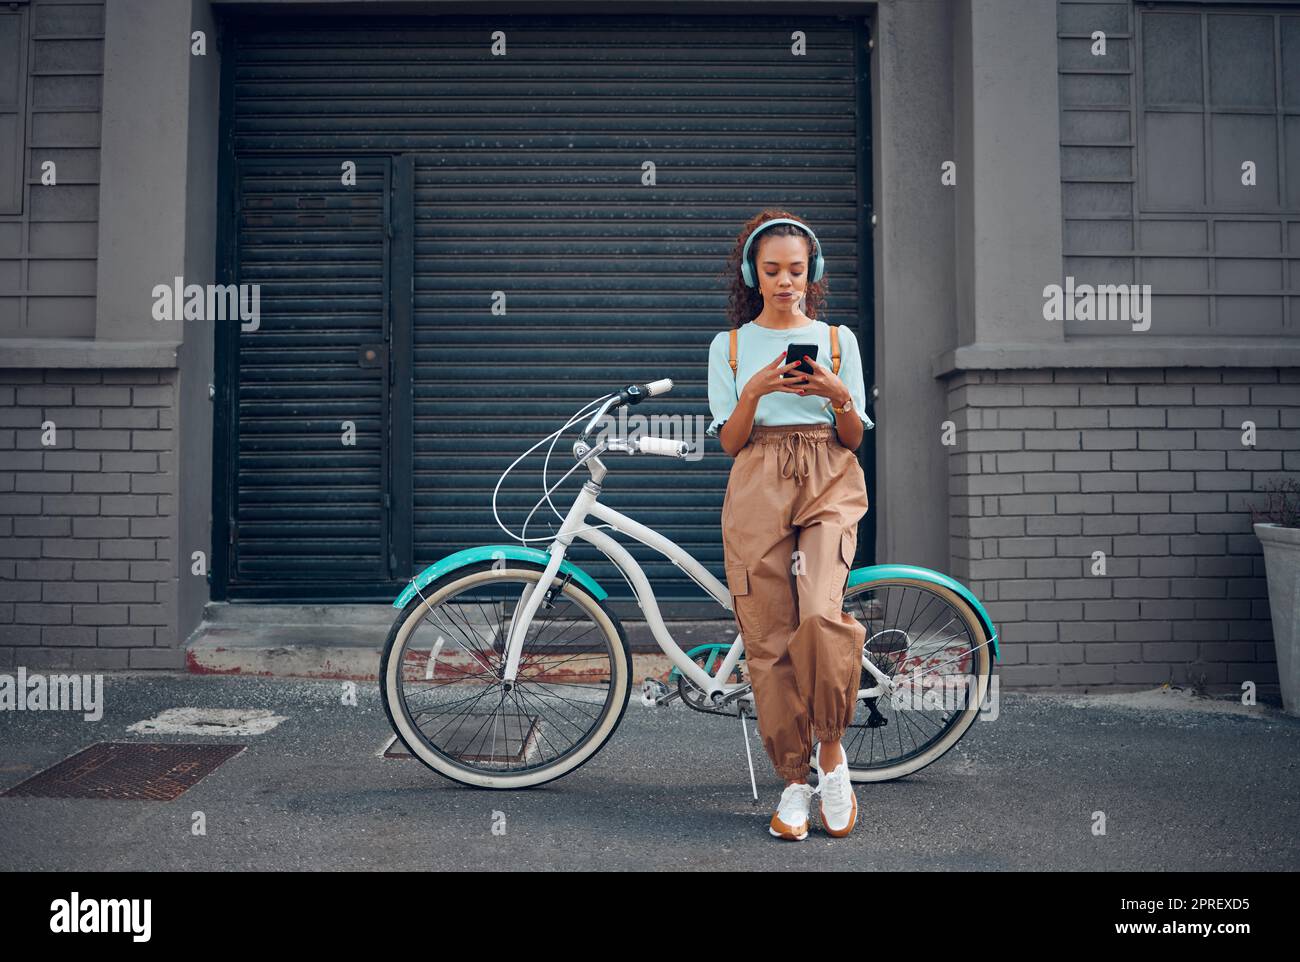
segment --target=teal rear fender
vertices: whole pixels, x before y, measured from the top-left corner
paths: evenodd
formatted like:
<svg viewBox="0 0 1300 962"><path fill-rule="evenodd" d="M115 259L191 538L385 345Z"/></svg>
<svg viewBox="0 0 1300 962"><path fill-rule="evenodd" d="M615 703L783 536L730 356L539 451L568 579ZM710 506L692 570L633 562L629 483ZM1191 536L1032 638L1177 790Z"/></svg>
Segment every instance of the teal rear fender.
<svg viewBox="0 0 1300 962"><path fill-rule="evenodd" d="M426 586L450 571L473 563L503 559L530 561L544 567L550 560L550 554L542 549L522 545L500 544L477 546L458 551L444 557L417 574L393 603L394 608L402 609ZM566 558L561 562L559 570L560 574L569 574L599 601L607 598L607 592L588 574Z"/></svg>
<svg viewBox="0 0 1300 962"><path fill-rule="evenodd" d="M851 588L869 582L902 578L921 581L945 587L956 593L970 604L989 639L989 645L994 654L995 661L1000 661L996 630L989 615L981 603L968 588L949 576L933 570L917 566L898 564L887 564L852 569L846 587Z"/></svg>

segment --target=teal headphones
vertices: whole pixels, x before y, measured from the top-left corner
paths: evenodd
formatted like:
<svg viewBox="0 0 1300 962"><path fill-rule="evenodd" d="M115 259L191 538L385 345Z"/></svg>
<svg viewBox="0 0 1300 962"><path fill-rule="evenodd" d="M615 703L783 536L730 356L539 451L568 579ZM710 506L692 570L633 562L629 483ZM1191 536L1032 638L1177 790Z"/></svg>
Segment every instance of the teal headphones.
<svg viewBox="0 0 1300 962"><path fill-rule="evenodd" d="M756 279L753 266L749 256L750 248L758 234L766 228L779 224L791 224L807 232L813 241L815 253L811 269L810 282L816 283L823 275L825 266L820 243L811 229L806 225L798 221L787 218L776 218L764 222L754 229L748 237L742 253L741 273L745 285L752 288L756 286Z"/></svg>

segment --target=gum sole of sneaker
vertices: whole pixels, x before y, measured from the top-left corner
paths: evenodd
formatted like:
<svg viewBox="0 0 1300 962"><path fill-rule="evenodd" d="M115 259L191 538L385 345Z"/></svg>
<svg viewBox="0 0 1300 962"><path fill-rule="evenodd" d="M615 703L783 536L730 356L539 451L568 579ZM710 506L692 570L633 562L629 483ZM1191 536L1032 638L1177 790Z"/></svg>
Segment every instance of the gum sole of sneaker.
<svg viewBox="0 0 1300 962"><path fill-rule="evenodd" d="M807 838L808 834L806 823L802 834L798 834L779 832L771 826L769 826L769 831L772 836L786 840L792 840L801 841Z"/></svg>
<svg viewBox="0 0 1300 962"><path fill-rule="evenodd" d="M851 833L856 823L857 813L856 795L852 796L853 807L850 819L845 828L840 830L832 830L826 823L826 818L823 806L819 800L818 807L821 817L824 831L833 837L844 837Z"/></svg>

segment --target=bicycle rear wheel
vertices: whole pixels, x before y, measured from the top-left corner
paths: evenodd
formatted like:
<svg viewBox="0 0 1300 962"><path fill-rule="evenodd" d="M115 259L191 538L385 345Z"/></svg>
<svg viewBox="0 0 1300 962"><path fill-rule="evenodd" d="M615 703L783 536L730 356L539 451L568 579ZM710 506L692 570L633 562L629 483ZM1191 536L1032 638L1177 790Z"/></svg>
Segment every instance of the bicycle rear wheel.
<svg viewBox="0 0 1300 962"><path fill-rule="evenodd" d="M619 621L580 585L559 577L527 628L514 685L504 685L505 643L526 591L534 591L544 569L512 559L503 569L486 562L454 570L426 588L403 609L390 631L380 666L382 700L391 725L411 753L439 774L465 785L510 790L543 784L579 768L603 746L620 722L631 692L631 656Z"/></svg>
<svg viewBox="0 0 1300 962"><path fill-rule="evenodd" d="M974 724L988 689L992 661L987 635L977 614L965 600L946 587L919 580L901 578L868 582L846 590L843 608L867 628L860 688L869 691L878 682L865 666L868 658L900 687L893 696L859 698L854 721L842 739L853 782L885 781L903 777L932 763L954 746Z"/></svg>

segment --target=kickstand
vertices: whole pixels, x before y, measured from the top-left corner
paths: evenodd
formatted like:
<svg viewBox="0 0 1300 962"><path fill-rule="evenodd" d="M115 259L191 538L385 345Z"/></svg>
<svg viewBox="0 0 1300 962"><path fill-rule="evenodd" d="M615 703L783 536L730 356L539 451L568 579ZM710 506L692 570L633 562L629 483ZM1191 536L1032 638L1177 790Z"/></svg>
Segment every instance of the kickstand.
<svg viewBox="0 0 1300 962"><path fill-rule="evenodd" d="M745 714L743 705L738 705L738 714L741 723L742 733L744 737L749 774L751 782L751 787L753 794L753 801L757 804L758 798L747 730L744 724Z"/></svg>

